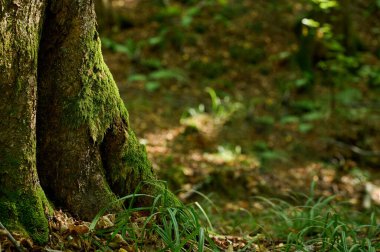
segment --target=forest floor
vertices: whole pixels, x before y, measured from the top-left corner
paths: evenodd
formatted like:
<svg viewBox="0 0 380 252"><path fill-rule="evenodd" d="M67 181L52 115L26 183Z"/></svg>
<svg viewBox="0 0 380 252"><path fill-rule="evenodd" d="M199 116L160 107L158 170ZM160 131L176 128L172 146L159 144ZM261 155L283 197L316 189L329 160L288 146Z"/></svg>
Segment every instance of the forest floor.
<svg viewBox="0 0 380 252"><path fill-rule="evenodd" d="M264 1L238 0L232 1L171 1L168 5L143 1L114 1L115 15L119 25L102 31L104 57L116 81L129 112L132 127L146 148L159 178L165 181L184 203L199 202L209 219L211 237L222 251L322 251L319 241L315 241L323 228L306 231L311 226L333 215L347 225L348 245L368 241L379 250L380 165L380 53L379 28L375 25L379 20L364 0L353 7L352 16L356 35L363 45L363 49L353 59L357 61L358 67L336 74L327 74L314 65L315 81L311 86L295 60L300 41L295 31L298 22L312 13L308 1ZM67 228L51 227L56 234L51 248L60 249L59 245L72 251L93 249L92 241L105 242L97 238L73 239L72 233L87 234L89 223L78 222L58 210L55 215L55 222L66 223ZM136 251L135 247L123 242L111 249L122 251ZM329 251L346 251L332 246ZM349 232L349 228L355 229L355 237Z"/></svg>
<svg viewBox="0 0 380 252"><path fill-rule="evenodd" d="M296 234L311 223L297 223L295 212L314 207L325 198L334 197L327 205L335 211L364 225L370 222L371 213L375 213L375 223L379 223L380 187L379 165L380 161L380 130L379 83L373 80L380 77L380 53L379 29L374 26L379 20L365 1L351 8L355 33L363 48L353 59L358 63L354 70L348 67L347 72L323 72L314 61L315 81L311 86L306 86L307 79L295 59L300 46L295 27L301 19L313 14L307 1L215 1L210 6L201 1L174 1L166 5L155 5L147 0L121 10L125 29L106 30L103 35L105 59L114 75L130 113L132 126L145 145L160 179L168 181L169 186L185 202L200 201L209 216L215 233L229 236L223 245L232 246L238 237L252 239L261 249L276 250L287 242L289 232ZM363 74L364 69L371 69L372 77ZM331 62L333 67L343 63ZM368 237L363 230L361 238ZM304 239L314 237L305 235ZM239 242L235 249L241 248Z"/></svg>

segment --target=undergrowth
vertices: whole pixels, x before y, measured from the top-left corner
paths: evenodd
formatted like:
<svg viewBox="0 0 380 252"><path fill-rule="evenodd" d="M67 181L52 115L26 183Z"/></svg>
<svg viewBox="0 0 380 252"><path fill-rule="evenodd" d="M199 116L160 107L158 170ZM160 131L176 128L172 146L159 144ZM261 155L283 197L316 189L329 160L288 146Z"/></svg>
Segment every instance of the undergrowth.
<svg viewBox="0 0 380 252"><path fill-rule="evenodd" d="M128 202L123 212L118 214L114 225L111 229L101 230L96 230L97 235L108 235L110 242L119 233L127 243L132 245L136 251L142 248L146 251L219 251L226 249L226 251L289 251L360 252L364 251L371 252L379 251L380 247L379 237L380 233L380 226L377 222L375 209L371 212L355 212L335 200L334 196L326 197L315 197L314 192L315 184L312 184L310 195L304 195L306 201L302 204L294 205L280 199L273 199L262 197L256 197L252 200L261 202L265 208L260 213L252 211L244 210L244 214L230 215L229 221L248 224L248 222L252 222L250 233L240 234L246 245L233 250L233 241L230 247L225 248L212 239L219 236L213 232L223 233L218 226L214 231L211 222L228 225L217 218L221 210L210 199L201 193L212 207L217 214L208 216L209 209L204 210L199 203L185 205L181 204L174 206L167 199L167 190L155 196L136 193L120 198L119 201ZM151 206L138 207L134 206L134 201L141 197L147 197L152 199ZM92 222L90 230L94 231L97 223L108 209L103 209ZM107 248L99 244L99 248L107 250Z"/></svg>
<svg viewBox="0 0 380 252"><path fill-rule="evenodd" d="M310 194L304 196L306 200L304 204L295 206L285 201L277 199L270 199L259 197L265 204L268 208L265 218L270 218L269 222L265 226L271 229L270 233L273 239L284 239L283 251L323 251L327 252L334 251L338 252L345 251L345 252L364 251L372 252L379 251L380 247L379 237L380 231L380 226L377 222L376 216L377 212L375 208L370 212L356 212L345 205L336 201L334 196L324 197L317 197L314 195L315 183L312 183Z"/></svg>
<svg viewBox="0 0 380 252"><path fill-rule="evenodd" d="M209 236L208 228L203 225L200 219L199 213L203 214L206 219L208 218L201 206L197 203L186 205L180 203L175 206L168 196L169 192L166 188L161 194L151 195L135 193L118 199L118 201L127 202L125 209L116 217L115 225L111 229L105 230L97 230L98 235L102 233L107 234L111 233L110 241L119 233L127 243L133 245L137 251L142 248L148 251L218 251L213 241ZM134 203L141 197L147 197L151 199L152 204L149 206L135 206ZM94 219L89 229L94 231L97 223L102 216L106 213L107 209L103 209ZM101 249L108 249L103 247Z"/></svg>

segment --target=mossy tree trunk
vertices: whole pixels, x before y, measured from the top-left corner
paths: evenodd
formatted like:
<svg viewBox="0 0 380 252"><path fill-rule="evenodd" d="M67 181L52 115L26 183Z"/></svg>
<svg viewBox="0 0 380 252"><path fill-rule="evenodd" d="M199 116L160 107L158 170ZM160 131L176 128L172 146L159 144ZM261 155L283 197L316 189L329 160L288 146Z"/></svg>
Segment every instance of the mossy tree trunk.
<svg viewBox="0 0 380 252"><path fill-rule="evenodd" d="M39 184L36 167L36 126L37 64L40 28L42 24L44 4L43 0L30 1L26 6L26 1L18 1L0 0L0 220L3 224L11 229L20 229L32 234L33 239L39 242L46 241L48 233L47 222L44 214L46 198Z"/></svg>
<svg viewBox="0 0 380 252"><path fill-rule="evenodd" d="M128 113L119 95L117 87L102 57L99 37L96 29L95 12L92 0L36 0L32 1L0 0L0 86L2 95L0 97L0 219L13 229L26 229L38 243L47 240L47 222L44 216L46 197L39 184L39 179L48 198L58 205L85 219L90 219L99 211L117 198L133 192L140 182L154 180L153 172L144 147L140 145L129 125ZM158 190L153 186L145 185L141 192L154 194ZM120 209L121 205L115 205L114 210Z"/></svg>

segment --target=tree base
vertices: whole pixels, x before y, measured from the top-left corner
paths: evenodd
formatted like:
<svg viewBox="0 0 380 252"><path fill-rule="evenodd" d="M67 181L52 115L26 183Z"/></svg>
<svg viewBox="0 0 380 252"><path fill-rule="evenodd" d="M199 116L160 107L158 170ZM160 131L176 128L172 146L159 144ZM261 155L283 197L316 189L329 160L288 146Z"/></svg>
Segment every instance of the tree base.
<svg viewBox="0 0 380 252"><path fill-rule="evenodd" d="M30 237L38 244L45 244L48 240L48 233L49 235L48 222L45 213L49 214L52 210L50 205L45 196L45 195L40 187L34 190L13 192L3 196L0 196L0 220L7 229L20 232Z"/></svg>

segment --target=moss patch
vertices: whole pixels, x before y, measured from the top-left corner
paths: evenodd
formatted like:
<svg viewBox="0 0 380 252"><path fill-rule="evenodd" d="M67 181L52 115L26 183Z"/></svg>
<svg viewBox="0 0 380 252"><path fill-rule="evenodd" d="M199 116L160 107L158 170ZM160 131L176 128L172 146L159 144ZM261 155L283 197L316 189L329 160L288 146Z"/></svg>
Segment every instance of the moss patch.
<svg viewBox="0 0 380 252"><path fill-rule="evenodd" d="M119 94L117 86L108 68L104 62L101 51L101 42L95 30L87 38L83 38L83 41L87 41L87 45L84 45L86 52L81 73L81 81L82 87L78 95L69 99L66 103L64 114L66 123L75 128L84 125L88 125L91 136L94 141L101 141L106 131L114 121L114 118L122 118L128 122L128 113Z"/></svg>
<svg viewBox="0 0 380 252"><path fill-rule="evenodd" d="M47 242L49 232L47 219L45 215L45 208L50 210L51 208L41 188L38 188L36 191L18 192L5 193L4 196L0 197L0 219L7 228L11 230L18 231L30 236L36 244L43 244Z"/></svg>
<svg viewBox="0 0 380 252"><path fill-rule="evenodd" d="M154 178L151 162L148 159L146 150L144 145L140 144L137 138L132 130L128 130L128 137L125 146L124 152L122 158L123 165L124 165L126 170L123 175L124 175L128 185L130 189L134 189L140 181L153 180Z"/></svg>
<svg viewBox="0 0 380 252"><path fill-rule="evenodd" d="M137 138L132 130L129 130L129 135L128 140L126 144L125 150L122 161L125 166L128 172L126 178L126 185L129 190L129 194L137 192L138 193L142 193L154 196L161 195L165 195L164 203L165 202L173 206L177 206L181 205L181 204L177 197L168 190L163 183L155 178L151 162L148 159L146 149L144 145L140 144ZM136 203L149 205L152 203L150 199L139 202Z"/></svg>

